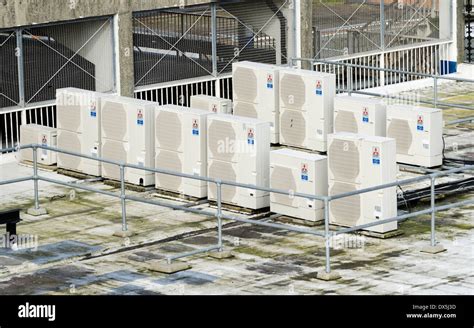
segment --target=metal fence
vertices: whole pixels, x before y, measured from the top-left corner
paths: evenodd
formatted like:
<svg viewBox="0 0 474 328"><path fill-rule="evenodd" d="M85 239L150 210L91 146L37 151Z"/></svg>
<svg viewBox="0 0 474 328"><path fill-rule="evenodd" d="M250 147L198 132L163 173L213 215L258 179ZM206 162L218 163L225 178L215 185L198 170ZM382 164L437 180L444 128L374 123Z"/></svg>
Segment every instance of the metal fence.
<svg viewBox="0 0 474 328"><path fill-rule="evenodd" d="M440 38L440 27L439 16L440 4L439 0L402 0L397 1L375 0L319 0L313 2L313 17L314 25L313 29L315 40L315 58L327 58L364 52L387 49L400 46L434 40Z"/></svg>
<svg viewBox="0 0 474 328"><path fill-rule="evenodd" d="M286 63L288 43L288 19L285 17L291 15L290 0L279 1L245 1L241 3L233 3L211 4L133 13L133 24L135 87L166 82L209 76L217 77L230 72L234 61L249 60L267 63Z"/></svg>
<svg viewBox="0 0 474 328"><path fill-rule="evenodd" d="M299 193L289 190L283 190L264 187L187 174L156 168L152 168L90 156L42 145L33 144L21 146L17 149L33 149L33 176L0 181L0 185L4 185L32 180L34 184L34 206L35 210L40 210L38 182L41 181L101 194L120 199L121 205L122 231L128 231L126 208L126 200L167 207L184 211L217 218L217 244L204 248L167 257L168 263L176 259L196 255L214 250L223 251L222 231L222 220L225 219L243 223L268 227L317 236L325 238L325 273L331 273L331 238L341 234L353 232L391 222L406 220L425 214L431 214L431 231L430 246L435 247L437 243L436 238L436 212L474 204L474 199L461 201L440 206L436 206L436 180L440 177L474 170L474 165L436 172L426 175L385 184L336 195L328 196ZM251 220L222 213L222 186L227 186L225 185L281 194L291 197L301 197L306 199L322 201L324 205L324 232L319 230L276 223ZM429 179L431 184L430 203L430 208L372 222L352 227L341 228L334 231L329 231L329 210L330 202L340 199L378 190L415 183ZM216 184L217 192L217 208L215 212L204 211L182 206L130 195L126 195L124 171L128 168L198 180ZM41 176L38 173L37 155L38 149L46 150L84 158L119 166L120 170L120 194L90 187L85 185L66 182ZM2 149L0 153L9 151L13 149Z"/></svg>
<svg viewBox="0 0 474 328"><path fill-rule="evenodd" d="M466 32L465 39L465 61L468 63L474 63L474 9L472 0L464 0L465 2L464 10L465 28Z"/></svg>
<svg viewBox="0 0 474 328"><path fill-rule="evenodd" d="M24 107L30 104L47 101L55 99L56 89L66 87L76 87L88 90L103 92L113 91L115 87L113 32L112 18L96 18L64 23L59 23L26 27L8 31L0 31L0 57L2 61L0 68L1 77L0 82L0 108L11 107Z"/></svg>

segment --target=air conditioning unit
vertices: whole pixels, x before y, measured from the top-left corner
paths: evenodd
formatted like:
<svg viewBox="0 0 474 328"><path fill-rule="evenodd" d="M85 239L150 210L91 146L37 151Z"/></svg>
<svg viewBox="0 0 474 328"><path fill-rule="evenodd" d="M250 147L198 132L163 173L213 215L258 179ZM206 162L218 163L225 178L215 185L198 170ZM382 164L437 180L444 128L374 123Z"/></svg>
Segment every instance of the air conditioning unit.
<svg viewBox="0 0 474 328"><path fill-rule="evenodd" d="M157 104L141 100L126 97L112 96L102 97L101 115L102 137L102 157L111 160L152 168L154 167L154 110ZM154 185L154 173L138 169L125 168L125 181L129 183L143 186ZM102 163L102 176L114 180L120 180L120 170L117 165Z"/></svg>
<svg viewBox="0 0 474 328"><path fill-rule="evenodd" d="M278 149L270 152L270 184L271 188L313 195L326 196L328 191L327 160L325 156L289 149ZM316 221L324 219L324 202L317 200L275 193L270 193L270 210L273 212L310 221Z"/></svg>
<svg viewBox="0 0 474 328"><path fill-rule="evenodd" d="M105 94L73 88L65 88L56 90L56 103L58 135L58 148L90 156L97 157L101 157L101 126L100 122L101 116L101 105L100 98ZM58 167L61 168L95 176L101 176L101 164L99 161L58 153Z"/></svg>
<svg viewBox="0 0 474 328"><path fill-rule="evenodd" d="M34 124L24 124L20 126L20 144L25 145L34 144L52 147L57 147L57 131L55 128ZM38 148L37 151L37 163L50 166L57 164L57 153L52 151ZM21 149L20 154L21 160L31 162L33 161L33 150L29 148L27 149Z"/></svg>
<svg viewBox="0 0 474 328"><path fill-rule="evenodd" d="M270 142L270 123L256 119L223 114L208 115L208 176L212 178L264 187L269 187L269 164ZM222 202L247 208L256 209L264 208L269 206L269 192L226 185L222 185ZM208 183L208 199L217 200L216 184Z"/></svg>
<svg viewBox="0 0 474 328"><path fill-rule="evenodd" d="M209 111L215 113L232 114L232 101L228 99L204 95L195 95L191 97L191 108Z"/></svg>
<svg viewBox="0 0 474 328"><path fill-rule="evenodd" d="M348 132L371 136L386 136L386 107L383 101L378 99L349 96L339 96L334 98L334 133L341 132Z"/></svg>
<svg viewBox="0 0 474 328"><path fill-rule="evenodd" d="M155 166L158 168L203 177L207 177L207 116L214 114L210 111L171 105L159 107L155 110L155 145L156 149ZM199 180L186 178L165 174L155 174L156 188L170 191L199 198L203 198L207 196L207 182Z"/></svg>
<svg viewBox="0 0 474 328"><path fill-rule="evenodd" d="M443 159L443 122L442 111L438 109L404 105L391 105L387 107L387 136L396 139L397 147L397 162L427 167L433 167L442 165Z"/></svg>
<svg viewBox="0 0 474 328"><path fill-rule="evenodd" d="M324 152L327 151L327 135L333 132L333 100L335 96L335 75L300 69L285 68L280 70L280 144Z"/></svg>
<svg viewBox="0 0 474 328"><path fill-rule="evenodd" d="M328 163L329 195L331 196L389 183L396 181L396 144L395 139L376 136L364 136L351 133L343 132L329 135L328 142ZM350 227L394 217L397 215L397 198L395 186L370 192L338 199L330 201L330 223ZM381 233L397 229L397 221L375 226L365 229Z"/></svg>
<svg viewBox="0 0 474 328"><path fill-rule="evenodd" d="M241 62L233 63L233 87L234 115L259 119L265 121L270 122L271 143L279 143L279 74L279 67L274 65L245 61Z"/></svg>

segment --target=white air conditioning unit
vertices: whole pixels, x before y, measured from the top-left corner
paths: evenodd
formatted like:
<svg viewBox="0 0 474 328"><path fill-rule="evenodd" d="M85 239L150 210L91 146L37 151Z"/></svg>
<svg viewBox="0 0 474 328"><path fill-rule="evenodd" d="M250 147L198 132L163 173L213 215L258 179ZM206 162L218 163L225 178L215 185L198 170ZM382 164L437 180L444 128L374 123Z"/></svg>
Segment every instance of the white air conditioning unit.
<svg viewBox="0 0 474 328"><path fill-rule="evenodd" d="M375 136L365 136L344 132L329 135L328 154L329 195L331 196L389 183L396 181L396 144L395 139ZM366 193L351 196L330 201L330 223L350 227L394 217L397 215L397 198L395 186ZM383 233L397 229L397 221L367 228L367 230Z"/></svg>
<svg viewBox="0 0 474 328"><path fill-rule="evenodd" d="M203 177L207 177L207 116L214 114L206 110L202 110L172 105L168 105L159 107L155 110L155 145L156 149L155 166L158 168L190 175L194 175ZM155 174L156 188L174 192L199 198L203 198L207 196L207 182L199 180L186 178L165 174Z"/></svg>
<svg viewBox="0 0 474 328"><path fill-rule="evenodd" d="M443 141L442 137L443 129L443 122L442 111L438 109L404 105L391 105L387 107L387 136L396 139L397 145L397 162L427 167L433 167L442 165L443 159Z"/></svg>
<svg viewBox="0 0 474 328"><path fill-rule="evenodd" d="M334 100L334 133L341 132L348 132L371 136L386 136L386 106L382 100L361 97L349 96L337 96Z"/></svg>
<svg viewBox="0 0 474 328"><path fill-rule="evenodd" d="M232 114L232 101L228 99L204 95L195 95L191 97L191 108L209 111L215 113Z"/></svg>
<svg viewBox="0 0 474 328"><path fill-rule="evenodd" d="M313 195L323 196L327 195L328 189L327 164L327 158L324 156L288 149L278 149L270 152L270 184L271 188ZM315 221L324 219L324 204L322 201L294 196L275 193L270 193L270 210L273 212L310 221Z"/></svg>
<svg viewBox="0 0 474 328"><path fill-rule="evenodd" d="M259 119L265 121L270 122L271 143L279 143L279 74L279 67L274 65L245 61L241 62L233 63L233 85L234 115Z"/></svg>
<svg viewBox="0 0 474 328"><path fill-rule="evenodd" d="M111 160L152 168L154 167L154 110L157 104L141 100L126 97L112 96L102 97L101 115L102 114L101 124L102 128L102 157ZM132 184L147 186L155 184L154 173L138 169L125 168L125 181ZM120 170L117 165L102 163L102 176L114 180L120 180Z"/></svg>
<svg viewBox="0 0 474 328"><path fill-rule="evenodd" d="M335 96L335 75L300 69L285 68L280 70L280 144L324 152L327 151L327 135L333 132L333 100Z"/></svg>
<svg viewBox="0 0 474 328"><path fill-rule="evenodd" d="M101 126L100 122L101 116L101 105L100 98L105 94L73 88L65 88L56 90L57 128L58 126L58 148L90 156L97 157L101 157ZM58 153L58 167L90 175L101 176L101 164L99 161Z"/></svg>
<svg viewBox="0 0 474 328"><path fill-rule="evenodd" d="M269 164L270 142L270 124L260 120L223 114L208 115L208 176L215 179L265 187L269 187ZM226 185L222 185L222 202L252 209L264 208L269 206L269 193L264 191ZM208 183L208 199L217 200L216 184Z"/></svg>
<svg viewBox="0 0 474 328"><path fill-rule="evenodd" d="M37 144L52 147L57 147L57 131L55 128L34 124L24 124L20 126L20 135L21 145ZM57 164L57 153L52 151L38 148L37 151L37 163L50 166ZM32 162L33 160L33 150L29 148L20 151L21 160Z"/></svg>

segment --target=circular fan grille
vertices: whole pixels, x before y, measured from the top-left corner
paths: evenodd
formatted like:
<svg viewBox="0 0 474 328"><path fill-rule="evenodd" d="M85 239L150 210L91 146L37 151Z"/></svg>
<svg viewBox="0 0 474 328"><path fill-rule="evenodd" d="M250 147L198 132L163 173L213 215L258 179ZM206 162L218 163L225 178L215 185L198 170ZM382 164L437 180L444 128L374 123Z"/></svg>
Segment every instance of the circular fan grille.
<svg viewBox="0 0 474 328"><path fill-rule="evenodd" d="M65 131L58 131L57 142L58 148L68 150L73 152L82 153L81 142L77 134ZM57 158L58 162L58 166L64 168L74 170L79 170L82 159L80 157L67 155L66 154L58 153Z"/></svg>
<svg viewBox="0 0 474 328"><path fill-rule="evenodd" d="M233 149L235 146L236 138L234 130L230 122L225 122L217 120L212 120L208 130L209 149L212 156L214 158L227 161L231 161L234 154Z"/></svg>
<svg viewBox="0 0 474 328"><path fill-rule="evenodd" d="M109 100L105 100L102 109L102 127L103 137L116 140L124 140L127 130L127 117L124 105L118 102Z"/></svg>
<svg viewBox="0 0 474 328"><path fill-rule="evenodd" d="M169 151L161 151L157 154L156 161L156 168L163 169L178 172L182 172L182 164L180 159L178 153ZM177 176L170 175L164 174L156 174L157 187L179 192L181 190L182 178Z"/></svg>
<svg viewBox="0 0 474 328"><path fill-rule="evenodd" d="M127 153L122 142L119 142L108 140L104 142L102 149L102 156L107 159L123 162L127 162ZM113 179L120 180L120 170L118 166L110 164L103 163L104 176Z"/></svg>
<svg viewBox="0 0 474 328"><path fill-rule="evenodd" d="M281 135L285 143L292 145L298 146L302 146L305 140L306 134L306 123L304 118L303 113L296 111L289 110L285 110L281 116L280 127Z"/></svg>
<svg viewBox="0 0 474 328"><path fill-rule="evenodd" d="M240 102L240 101L235 103L234 110L234 115L239 116L255 118L259 117L258 116L256 107L253 104L245 102Z"/></svg>
<svg viewBox="0 0 474 328"><path fill-rule="evenodd" d="M181 145L182 140L181 137L181 123L177 113L160 110L156 118L155 125L156 137L159 144L157 146L164 149L173 150L177 151Z"/></svg>
<svg viewBox="0 0 474 328"><path fill-rule="evenodd" d="M359 160L359 152L355 143L350 141L335 139L331 144L328 151L328 162L329 168L333 173L336 179L349 182L354 182L358 176L360 171Z"/></svg>
<svg viewBox="0 0 474 328"><path fill-rule="evenodd" d="M293 74L284 73L281 79L280 84L280 96L285 108L301 110L306 100L305 89L305 84L301 76Z"/></svg>
<svg viewBox="0 0 474 328"><path fill-rule="evenodd" d="M361 210L360 205L360 195L351 196L331 201L330 204L331 222L337 224L347 226L355 226L360 217ZM337 182L336 181L329 191L329 195L333 196L339 194L349 192L357 190L354 185Z"/></svg>
<svg viewBox="0 0 474 328"><path fill-rule="evenodd" d="M389 124L387 132L387 137L396 139L396 144L397 154L409 154L409 149L412 143L412 134L408 122L405 120L396 119L392 119L392 120Z"/></svg>
<svg viewBox="0 0 474 328"><path fill-rule="evenodd" d="M236 175L233 168L231 163L229 163L218 161L213 161L209 167L209 177L226 181L236 181ZM222 190L222 202L232 203L236 193L236 187L226 185L222 185L221 192ZM213 183L209 183L210 198L217 199L217 194L216 185Z"/></svg>
<svg viewBox="0 0 474 328"><path fill-rule="evenodd" d="M272 171L270 179L271 188L285 190L287 191L290 190L296 191L296 183L291 169L289 168L279 166L275 166ZM283 205L292 206L294 202L294 198L291 198L287 195L280 194L276 193L271 193L272 202L278 203Z"/></svg>
<svg viewBox="0 0 474 328"><path fill-rule="evenodd" d="M335 117L335 126L334 124L335 133L340 132L345 132L358 133L358 128L356 120L354 113L347 111L341 110L343 111L338 111L338 112Z"/></svg>
<svg viewBox="0 0 474 328"><path fill-rule="evenodd" d="M257 95L257 79L253 70L247 68L239 67L233 72L233 76L234 94L235 100L251 102L255 102Z"/></svg>

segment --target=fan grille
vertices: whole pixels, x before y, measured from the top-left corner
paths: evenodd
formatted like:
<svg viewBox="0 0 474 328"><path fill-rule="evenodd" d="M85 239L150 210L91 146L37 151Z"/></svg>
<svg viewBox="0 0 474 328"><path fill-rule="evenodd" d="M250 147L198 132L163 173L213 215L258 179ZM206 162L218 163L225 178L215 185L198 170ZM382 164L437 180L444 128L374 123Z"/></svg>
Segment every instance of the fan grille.
<svg viewBox="0 0 474 328"><path fill-rule="evenodd" d="M74 95L61 93L60 97L63 99L58 99L56 108L57 114L57 121L58 129L62 129L74 132L82 132L79 129L81 122L81 107L77 104L79 100Z"/></svg>
<svg viewBox="0 0 474 328"><path fill-rule="evenodd" d="M256 102L257 94L257 80L254 70L247 68L239 67L234 70L233 76L234 96L235 100L251 102Z"/></svg>
<svg viewBox="0 0 474 328"><path fill-rule="evenodd" d="M247 102L242 102L240 101L235 103L234 110L234 115L239 116L254 118L258 118L258 115L257 110L255 105Z"/></svg>
<svg viewBox="0 0 474 328"><path fill-rule="evenodd" d="M57 140L58 148L68 150L73 152L82 153L81 141L78 134L73 132L63 131L59 130ZM80 169L80 165L82 160L81 157L73 156L61 153L58 153L57 156L58 166L60 167L77 171Z"/></svg>
<svg viewBox="0 0 474 328"><path fill-rule="evenodd" d="M359 152L357 146L354 142L344 140L334 139L329 148L328 153L328 160L329 168L333 173L336 180L341 181L350 182L354 182L358 176L360 171L359 158Z"/></svg>
<svg viewBox="0 0 474 328"><path fill-rule="evenodd" d="M156 138L158 142L157 146L164 149L176 151L180 148L182 142L181 129L181 122L177 113L165 111L160 110L157 115L155 124Z"/></svg>
<svg viewBox="0 0 474 328"><path fill-rule="evenodd" d="M280 166L274 166L270 178L271 188L285 190L291 190L296 191L296 184L292 170L288 168ZM288 206L294 206L294 198L290 198L290 196L276 193L271 193L271 201L280 204Z"/></svg>
<svg viewBox="0 0 474 328"><path fill-rule="evenodd" d="M122 162L127 162L127 154L124 143L110 140L106 140L103 145L102 150L102 156L107 159ZM103 168L104 176L110 178L117 180L120 180L120 169L118 165L109 164L107 163L103 163Z"/></svg>
<svg viewBox="0 0 474 328"><path fill-rule="evenodd" d="M280 124L281 134L283 139L285 143L292 145L299 146L303 146L305 141L306 135L306 124L305 119L302 112L295 111L289 110L285 110L282 114Z"/></svg>
<svg viewBox="0 0 474 328"><path fill-rule="evenodd" d="M354 113L349 111L339 110L335 118L335 124L334 129L335 127L335 133L340 132L345 132L358 133L358 127Z"/></svg>
<svg viewBox="0 0 474 328"><path fill-rule="evenodd" d="M305 104L306 98L305 90L306 90L304 81L302 77L296 74L292 74L284 73L280 81L280 86L281 100L285 108L288 108L298 110L302 110L303 105Z"/></svg>
<svg viewBox="0 0 474 328"><path fill-rule="evenodd" d="M396 144L397 154L409 154L409 149L412 143L412 135L411 130L409 126L408 121L399 119L392 119L389 125L387 133L387 137L393 138L396 140Z"/></svg>
<svg viewBox="0 0 474 328"><path fill-rule="evenodd" d="M208 135L209 145L209 149L212 157L217 159L227 161L231 161L234 155L232 148L238 146L234 143L236 143L236 137L234 129L231 123L217 120L213 120L209 126Z"/></svg>
<svg viewBox="0 0 474 328"><path fill-rule="evenodd" d="M127 130L127 114L123 104L116 101L105 100L102 108L102 119L103 137L110 139L119 140L124 140Z"/></svg>
<svg viewBox="0 0 474 328"><path fill-rule="evenodd" d="M355 226L360 217L361 213L360 200L360 195L351 196L342 198L331 201L330 204L331 221L333 223L345 226ZM337 182L335 182L329 191L329 195L332 196L340 194L357 190L355 185Z"/></svg>
<svg viewBox="0 0 474 328"><path fill-rule="evenodd" d="M209 171L208 173L210 178L219 179L227 181L236 182L236 174L233 168L231 163L228 163L214 160L209 167ZM221 185L221 191L222 201L228 203L232 203L236 193L236 186ZM213 183L209 183L209 188L210 198L217 199L217 194L216 185Z"/></svg>
<svg viewBox="0 0 474 328"><path fill-rule="evenodd" d="M156 157L156 168L168 170L178 172L182 172L182 163L179 157L178 153L171 151L166 151L160 150ZM173 191L180 192L182 184L182 177L175 176L166 174L156 174L156 185L157 187Z"/></svg>

